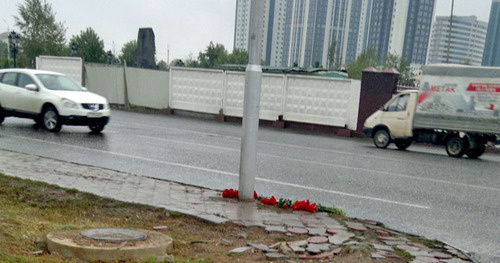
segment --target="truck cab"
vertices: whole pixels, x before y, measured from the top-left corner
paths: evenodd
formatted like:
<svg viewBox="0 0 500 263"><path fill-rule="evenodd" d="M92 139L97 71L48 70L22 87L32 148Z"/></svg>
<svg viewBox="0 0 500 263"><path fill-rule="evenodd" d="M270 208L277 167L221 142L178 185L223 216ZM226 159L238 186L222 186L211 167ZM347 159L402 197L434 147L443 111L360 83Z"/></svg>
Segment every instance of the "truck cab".
<svg viewBox="0 0 500 263"><path fill-rule="evenodd" d="M380 109L369 117L364 124L364 132L366 136L373 137L376 147L381 148L386 148L391 142L395 142L396 146L400 149L405 149L410 146L413 135L412 127L418 95L418 91L406 91L396 95L390 100Z"/></svg>

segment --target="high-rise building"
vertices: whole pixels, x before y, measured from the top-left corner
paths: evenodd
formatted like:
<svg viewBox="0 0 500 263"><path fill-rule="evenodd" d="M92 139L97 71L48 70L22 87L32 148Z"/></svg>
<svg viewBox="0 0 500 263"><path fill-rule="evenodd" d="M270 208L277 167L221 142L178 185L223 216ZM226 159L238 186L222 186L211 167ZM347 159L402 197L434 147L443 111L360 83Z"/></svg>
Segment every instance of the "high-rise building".
<svg viewBox="0 0 500 263"><path fill-rule="evenodd" d="M379 63L383 63L388 53L402 56L412 64L425 64L432 22L435 6L435 0L373 0L368 40L368 46L373 47L377 50L377 54Z"/></svg>
<svg viewBox="0 0 500 263"><path fill-rule="evenodd" d="M359 54L369 46L377 48L380 64L384 61L388 52L404 57L413 64L424 64L426 59L431 25L434 11L435 0L264 0L266 8L262 18L264 22L263 30L262 57L269 66L290 66L297 65L303 67L322 66L326 68L345 68L356 59ZM250 11L250 0L237 0L234 48L248 49L248 43Z"/></svg>
<svg viewBox="0 0 500 263"><path fill-rule="evenodd" d="M474 16L453 16L451 32L451 39L450 36L450 16L438 16L433 25L431 41L429 49L428 64L443 63L481 65L483 54L488 24L486 22L480 21Z"/></svg>
<svg viewBox="0 0 500 263"><path fill-rule="evenodd" d="M249 45L250 21L250 14L251 6L250 8L251 0L238 0L236 6L236 11L234 39L234 49L239 49L248 51ZM268 22L273 19L272 15L274 15L270 13L270 2L274 2L276 0L264 0L264 13L262 14L263 24L262 36L261 51L261 56L264 60L266 57L268 45L268 37L272 37L272 34L269 36L268 32L273 32L273 23ZM272 41L269 38L269 45Z"/></svg>
<svg viewBox="0 0 500 263"><path fill-rule="evenodd" d="M493 0L491 8L486 40L484 52L482 60L482 66L493 66L500 67L500 0Z"/></svg>
<svg viewBox="0 0 500 263"><path fill-rule="evenodd" d="M298 65L302 67L311 67L319 65L326 67L340 67L354 61L356 57L365 47L367 35L365 29L368 25L371 0L265 0L265 12L263 16L264 25L263 29L262 58L271 66L289 66ZM250 0L237 0L234 48L248 50L248 40L250 20ZM335 65L331 65L331 60L328 56L334 57ZM331 56L330 50L334 50L335 55Z"/></svg>

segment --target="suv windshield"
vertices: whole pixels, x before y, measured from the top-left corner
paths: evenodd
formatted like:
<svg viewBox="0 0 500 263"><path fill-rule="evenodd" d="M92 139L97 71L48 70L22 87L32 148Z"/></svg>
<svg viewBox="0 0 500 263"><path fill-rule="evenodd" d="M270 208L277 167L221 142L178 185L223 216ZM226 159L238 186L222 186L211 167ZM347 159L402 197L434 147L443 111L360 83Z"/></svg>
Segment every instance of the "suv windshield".
<svg viewBox="0 0 500 263"><path fill-rule="evenodd" d="M63 75L45 74L38 74L36 75L42 83L47 89L54 90L79 91L85 91L80 85L68 77Z"/></svg>

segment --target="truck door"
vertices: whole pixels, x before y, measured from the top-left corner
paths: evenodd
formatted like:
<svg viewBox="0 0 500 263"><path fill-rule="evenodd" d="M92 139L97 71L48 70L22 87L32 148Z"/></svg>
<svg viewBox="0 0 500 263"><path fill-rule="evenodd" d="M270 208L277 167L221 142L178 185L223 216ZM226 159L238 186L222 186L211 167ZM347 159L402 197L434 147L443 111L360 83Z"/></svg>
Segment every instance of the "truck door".
<svg viewBox="0 0 500 263"><path fill-rule="evenodd" d="M383 118L382 122L386 124L387 127L389 127L392 138L398 138L411 137L411 118L410 113L408 107L408 103L410 99L410 94L400 94L388 102L384 107L384 111Z"/></svg>

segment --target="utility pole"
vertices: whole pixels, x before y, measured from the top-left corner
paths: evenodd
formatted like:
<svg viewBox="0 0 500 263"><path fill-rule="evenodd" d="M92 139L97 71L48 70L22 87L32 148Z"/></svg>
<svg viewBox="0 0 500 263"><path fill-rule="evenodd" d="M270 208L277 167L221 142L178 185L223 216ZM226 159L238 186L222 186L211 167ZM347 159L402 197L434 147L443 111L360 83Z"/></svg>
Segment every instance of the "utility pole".
<svg viewBox="0 0 500 263"><path fill-rule="evenodd" d="M450 20L450 24L448 40L447 57L446 63L449 64L450 51L451 39L452 30L453 20L453 14L454 4L454 0L452 0L451 11Z"/></svg>
<svg viewBox="0 0 500 263"><path fill-rule="evenodd" d="M243 112L243 116L240 163L239 184L239 199L246 201L253 200L253 195L255 183L256 171L256 153L257 137L259 122L260 99L262 75L261 58L262 28L263 24L264 1L260 0L251 0L250 15L249 54L249 61L246 68Z"/></svg>

